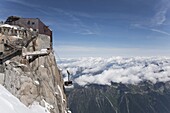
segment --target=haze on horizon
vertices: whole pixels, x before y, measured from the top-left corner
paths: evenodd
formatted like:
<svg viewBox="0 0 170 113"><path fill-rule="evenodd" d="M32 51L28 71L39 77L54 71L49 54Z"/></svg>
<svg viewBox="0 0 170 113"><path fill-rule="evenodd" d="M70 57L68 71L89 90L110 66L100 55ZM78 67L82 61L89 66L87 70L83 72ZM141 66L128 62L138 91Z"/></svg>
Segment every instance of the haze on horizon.
<svg viewBox="0 0 170 113"><path fill-rule="evenodd" d="M53 31L54 44L54 48L57 53L61 57L85 57L98 56L102 57L119 56L170 56L170 15L170 0L149 0L145 1L141 0L109 0L105 1L101 0L50 0L46 1L34 0L0 0L0 20L4 20L9 16L14 15L24 17L32 17L39 18L48 25Z"/></svg>

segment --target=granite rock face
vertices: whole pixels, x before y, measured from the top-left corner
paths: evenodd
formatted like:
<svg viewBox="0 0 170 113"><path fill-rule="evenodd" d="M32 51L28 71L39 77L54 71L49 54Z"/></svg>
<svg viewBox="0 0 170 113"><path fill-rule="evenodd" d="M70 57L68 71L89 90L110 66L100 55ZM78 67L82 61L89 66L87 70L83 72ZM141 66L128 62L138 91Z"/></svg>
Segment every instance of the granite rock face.
<svg viewBox="0 0 170 113"><path fill-rule="evenodd" d="M19 48L21 48L22 54L18 55L13 55L13 57L9 59L4 61L3 64L0 64L0 83L23 103L27 106L31 105L35 102L37 102L42 106L46 107L52 113L65 113L67 110L67 104L66 97L64 91L62 75L61 75L56 63L55 56L54 56L52 48L50 48L50 37L46 35L44 35L38 34L36 37L32 38L28 34L26 39L22 36L17 40L21 39L21 43L29 43L28 44L27 46L22 46L22 44ZM17 41L18 40L13 41L12 39L16 38L16 35L15 37L9 32L7 33L0 33L0 40L11 39L11 40L8 40L8 45L12 45L12 44L18 48ZM42 50L47 51L48 49L48 54L44 55L38 55L23 57L23 53L28 53L26 52L32 53L36 51L40 52L41 54ZM6 50L6 53L10 52L14 52L12 50L10 51ZM5 51L1 51L1 56L3 53ZM27 39L31 39L29 40L25 40ZM28 42L23 42L26 41Z"/></svg>
<svg viewBox="0 0 170 113"><path fill-rule="evenodd" d="M1 73L0 77L2 78L1 80L1 84L2 84L15 96L20 99L21 102L28 106L32 104L34 102L39 102L41 106L48 107L48 110L52 113L65 113L66 107L66 99L63 88L63 81L59 71L57 67L54 55L52 53L48 55L40 57L34 60L34 61L27 65L21 64L15 60L11 61L6 61L3 66L4 68L4 73Z"/></svg>
<svg viewBox="0 0 170 113"><path fill-rule="evenodd" d="M67 105L66 96L64 92L63 81L62 76L59 71L56 62L54 54L52 48L52 37L45 35L41 34L36 30L29 28L25 28L6 24L2 24L0 27L0 82L6 89L19 99L23 103L27 106L31 105L35 102L40 104L42 106L46 107L50 113L67 113Z"/></svg>

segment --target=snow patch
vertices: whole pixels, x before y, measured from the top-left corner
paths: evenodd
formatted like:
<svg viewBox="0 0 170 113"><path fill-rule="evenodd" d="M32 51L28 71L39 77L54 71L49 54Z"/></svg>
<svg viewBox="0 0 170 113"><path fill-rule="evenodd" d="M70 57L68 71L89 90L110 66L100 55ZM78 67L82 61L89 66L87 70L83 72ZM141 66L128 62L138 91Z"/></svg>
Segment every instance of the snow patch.
<svg viewBox="0 0 170 113"><path fill-rule="evenodd" d="M65 113L73 113L69 110L65 110Z"/></svg>
<svg viewBox="0 0 170 113"><path fill-rule="evenodd" d="M0 27L4 27L16 29L16 30L19 29L19 26L16 26L7 24L4 24L0 25Z"/></svg>
<svg viewBox="0 0 170 113"><path fill-rule="evenodd" d="M40 84L39 81L35 80L37 81L34 81L36 85L39 85Z"/></svg>
<svg viewBox="0 0 170 113"><path fill-rule="evenodd" d="M47 110L49 109L43 108L45 107L40 106L38 102L34 102L30 107L29 105L29 109L35 113L51 113Z"/></svg>
<svg viewBox="0 0 170 113"><path fill-rule="evenodd" d="M39 66L44 68L44 65L41 65Z"/></svg>
<svg viewBox="0 0 170 113"><path fill-rule="evenodd" d="M46 110L45 109L45 108L39 105L34 103L34 104L29 107L30 108L26 107L23 103L21 103L19 99L14 96L1 85L0 86L0 112L3 113L51 113Z"/></svg>

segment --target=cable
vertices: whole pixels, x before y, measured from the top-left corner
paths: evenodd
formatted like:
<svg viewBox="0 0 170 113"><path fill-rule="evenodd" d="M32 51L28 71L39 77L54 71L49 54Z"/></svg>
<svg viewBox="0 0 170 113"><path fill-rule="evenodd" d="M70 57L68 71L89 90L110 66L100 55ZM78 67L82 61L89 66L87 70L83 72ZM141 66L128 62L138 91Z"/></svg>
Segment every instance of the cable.
<svg viewBox="0 0 170 113"><path fill-rule="evenodd" d="M60 62L62 62L62 61L59 55L56 51L54 51Z"/></svg>

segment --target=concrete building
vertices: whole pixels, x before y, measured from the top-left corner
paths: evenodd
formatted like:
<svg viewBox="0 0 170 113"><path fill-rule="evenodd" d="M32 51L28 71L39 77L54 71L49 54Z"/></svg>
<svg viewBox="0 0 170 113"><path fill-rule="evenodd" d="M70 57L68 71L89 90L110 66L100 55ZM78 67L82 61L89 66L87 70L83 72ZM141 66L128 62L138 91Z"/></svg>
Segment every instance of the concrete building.
<svg viewBox="0 0 170 113"><path fill-rule="evenodd" d="M49 28L49 27L44 24L39 18L23 18L15 16L10 16L10 18L9 16L5 22L5 24L14 25L15 25L26 28L31 28L35 31L38 31L39 34L42 34L50 36L51 49L52 47L52 32Z"/></svg>

